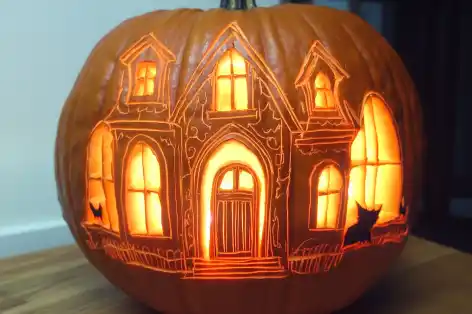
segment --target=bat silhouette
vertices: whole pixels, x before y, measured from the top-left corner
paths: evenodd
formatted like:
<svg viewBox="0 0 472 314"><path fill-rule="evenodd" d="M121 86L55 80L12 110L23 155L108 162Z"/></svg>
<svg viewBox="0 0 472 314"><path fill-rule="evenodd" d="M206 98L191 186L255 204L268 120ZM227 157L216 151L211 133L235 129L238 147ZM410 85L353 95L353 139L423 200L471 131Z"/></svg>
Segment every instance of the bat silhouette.
<svg viewBox="0 0 472 314"><path fill-rule="evenodd" d="M103 214L102 206L103 205L99 204L98 209L97 207L96 209L92 203L89 203L90 210L92 211L94 218L98 218L98 219L102 220L102 212Z"/></svg>

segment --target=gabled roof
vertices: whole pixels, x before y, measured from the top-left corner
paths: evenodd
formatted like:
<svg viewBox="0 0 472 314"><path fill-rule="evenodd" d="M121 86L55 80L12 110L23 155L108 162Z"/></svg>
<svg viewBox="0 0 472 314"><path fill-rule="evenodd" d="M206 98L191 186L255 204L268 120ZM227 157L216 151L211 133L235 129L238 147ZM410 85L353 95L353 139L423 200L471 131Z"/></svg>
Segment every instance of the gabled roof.
<svg viewBox="0 0 472 314"><path fill-rule="evenodd" d="M136 42L126 51L121 55L120 60L126 66L132 62L146 47L150 47L154 49L156 53L165 59L164 61L175 62L176 58L174 54L163 44L151 33L150 33L140 38L140 39Z"/></svg>
<svg viewBox="0 0 472 314"><path fill-rule="evenodd" d="M310 79L315 69L313 64L320 58L330 67L334 74L337 80L344 78L349 78L349 74L347 72L331 54L327 50L320 41L316 40L313 44L306 56L298 76L295 81L295 86L298 87L303 84L309 79Z"/></svg>
<svg viewBox="0 0 472 314"><path fill-rule="evenodd" d="M260 70L260 74L269 87L269 92L280 100L274 102L276 109L288 126L293 131L302 131L302 127L299 122L286 96L281 87L278 83L274 74L270 69L260 54L253 48L237 23L233 21L216 37L221 40L215 40L209 47L190 78L182 94L178 100L170 119L174 123L190 103L191 99L197 91L199 87L207 77L204 77L206 68L215 58L219 58L218 50L224 45L232 40L238 42L245 53L249 58L248 62L255 67Z"/></svg>

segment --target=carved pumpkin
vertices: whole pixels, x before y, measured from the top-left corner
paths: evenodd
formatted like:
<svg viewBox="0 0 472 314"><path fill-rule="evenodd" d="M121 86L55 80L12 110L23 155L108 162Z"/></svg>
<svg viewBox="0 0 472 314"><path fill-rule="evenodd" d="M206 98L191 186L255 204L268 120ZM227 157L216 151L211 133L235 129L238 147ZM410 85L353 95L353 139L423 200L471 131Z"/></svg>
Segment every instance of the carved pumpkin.
<svg viewBox="0 0 472 314"><path fill-rule="evenodd" d="M399 58L383 38L361 19L349 13L324 7L291 5L257 9L252 1L222 1L222 9L206 11L185 9L172 11L157 11L127 20L103 38L88 58L64 106L59 123L55 153L57 186L64 217L84 254L110 281L135 298L165 313L328 313L352 303L382 274L400 253L405 243L412 209L418 199L421 141L420 110L412 82Z"/></svg>

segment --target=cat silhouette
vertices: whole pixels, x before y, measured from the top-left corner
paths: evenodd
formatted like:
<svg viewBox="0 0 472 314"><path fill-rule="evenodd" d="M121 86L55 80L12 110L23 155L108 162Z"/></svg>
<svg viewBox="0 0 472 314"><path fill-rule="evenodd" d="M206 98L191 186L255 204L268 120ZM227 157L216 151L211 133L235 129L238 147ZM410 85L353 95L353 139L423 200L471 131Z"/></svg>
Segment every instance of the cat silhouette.
<svg viewBox="0 0 472 314"><path fill-rule="evenodd" d="M102 215L103 209L102 211L102 206L103 205L99 204L98 208L95 208L93 204L90 201L89 206L93 214L94 218L102 219Z"/></svg>
<svg viewBox="0 0 472 314"><path fill-rule="evenodd" d="M344 246L351 245L357 243L371 243L371 231L378 219L380 211L382 206L377 210L370 210L366 209L356 202L358 211L358 219L357 223L349 227L344 237Z"/></svg>

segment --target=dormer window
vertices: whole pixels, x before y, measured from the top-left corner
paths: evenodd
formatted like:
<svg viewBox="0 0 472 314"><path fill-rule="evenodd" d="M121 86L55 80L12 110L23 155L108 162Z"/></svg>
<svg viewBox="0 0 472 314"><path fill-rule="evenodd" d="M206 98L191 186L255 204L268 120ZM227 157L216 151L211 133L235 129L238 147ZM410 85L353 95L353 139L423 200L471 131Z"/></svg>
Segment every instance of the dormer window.
<svg viewBox="0 0 472 314"><path fill-rule="evenodd" d="M151 96L155 94L155 88L157 71L157 67L155 62L149 61L142 61L137 64L135 84L133 96L143 97L141 96Z"/></svg>
<svg viewBox="0 0 472 314"><path fill-rule="evenodd" d="M248 96L248 83L247 66L245 60L238 51L234 49L230 49L222 56L217 65L216 72L216 79L215 102L214 106L216 111L230 111L247 110L249 101Z"/></svg>
<svg viewBox="0 0 472 314"><path fill-rule="evenodd" d="M315 41L306 56L299 73L295 81L295 87L301 91L300 95L305 100L301 101L302 111L306 114L307 124L307 128L311 128L320 123L324 124L327 119L337 123L344 123L339 121L345 120L348 115L345 108L343 99L340 99L339 86L344 79L350 76L342 67L339 61L335 59L323 45L320 41Z"/></svg>
<svg viewBox="0 0 472 314"><path fill-rule="evenodd" d="M313 110L326 109L334 109L335 107L334 98L331 83L329 77L322 72L319 72L316 76L314 82L315 97L314 106Z"/></svg>
<svg viewBox="0 0 472 314"><path fill-rule="evenodd" d="M169 81L170 66L176 59L173 53L151 33L144 36L128 48L120 57L121 63L125 66L122 87L126 94L125 105L150 105L157 106L159 112L164 112L160 109L165 109L169 108L171 95Z"/></svg>

